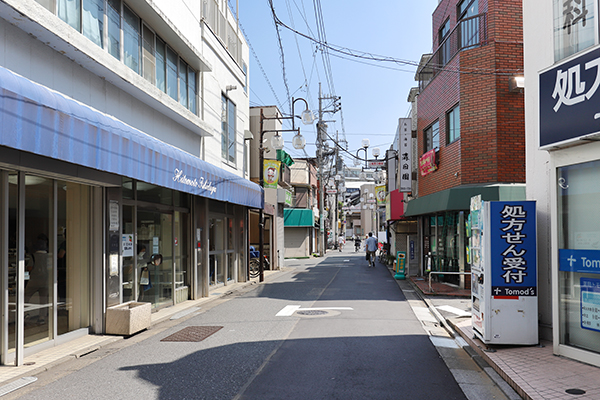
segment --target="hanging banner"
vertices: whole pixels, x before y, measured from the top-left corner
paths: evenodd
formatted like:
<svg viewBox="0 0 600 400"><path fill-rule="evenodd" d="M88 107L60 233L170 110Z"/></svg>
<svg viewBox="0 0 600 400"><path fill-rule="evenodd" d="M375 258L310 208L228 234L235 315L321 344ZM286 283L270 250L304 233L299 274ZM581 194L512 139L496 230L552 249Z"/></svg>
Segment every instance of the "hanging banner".
<svg viewBox="0 0 600 400"><path fill-rule="evenodd" d="M381 186L376 186L375 188L375 192L378 206L379 205L385 205L386 203L386 197L387 193L385 184Z"/></svg>
<svg viewBox="0 0 600 400"><path fill-rule="evenodd" d="M435 157L436 153L435 148L422 155L419 160L419 165L421 176L425 176L437 170L437 166Z"/></svg>
<svg viewBox="0 0 600 400"><path fill-rule="evenodd" d="M280 167L280 161L274 160L264 160L264 185L262 185L266 188L277 188L278 184Z"/></svg>

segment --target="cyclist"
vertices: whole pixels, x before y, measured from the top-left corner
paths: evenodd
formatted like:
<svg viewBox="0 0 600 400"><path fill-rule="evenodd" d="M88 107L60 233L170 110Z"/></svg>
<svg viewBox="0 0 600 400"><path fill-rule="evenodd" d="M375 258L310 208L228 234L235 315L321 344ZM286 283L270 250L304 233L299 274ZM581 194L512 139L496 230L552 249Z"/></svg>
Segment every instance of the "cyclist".
<svg viewBox="0 0 600 400"><path fill-rule="evenodd" d="M365 242L365 247L367 255L367 259L369 262L369 267L374 267L374 260L375 254L378 248L378 239L373 236L372 232L368 232L368 237Z"/></svg>

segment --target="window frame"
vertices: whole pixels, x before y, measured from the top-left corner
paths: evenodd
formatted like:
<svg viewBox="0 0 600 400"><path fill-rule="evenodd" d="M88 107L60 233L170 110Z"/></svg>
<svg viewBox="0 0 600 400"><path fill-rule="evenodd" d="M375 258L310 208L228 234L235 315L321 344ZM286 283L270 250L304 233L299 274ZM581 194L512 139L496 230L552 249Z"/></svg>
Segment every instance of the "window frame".
<svg viewBox="0 0 600 400"><path fill-rule="evenodd" d="M458 103L446 112L446 143L450 144L455 142L461 138L460 123L460 104ZM455 115L454 120L455 124L456 125L456 121L458 126L453 127L451 121L451 115ZM458 131L458 134L451 134L455 131Z"/></svg>
<svg viewBox="0 0 600 400"><path fill-rule="evenodd" d="M222 112L221 121L222 125L221 134L221 155L227 164L236 167L237 163L237 105L224 93L222 93ZM233 116L233 130L230 123L230 117ZM232 106L234 110L230 110ZM233 159L232 156L232 149L233 151ZM233 141L232 138L232 133L233 135Z"/></svg>
<svg viewBox="0 0 600 400"><path fill-rule="evenodd" d="M423 130L424 144L424 154L432 150L434 148L436 152L439 151L440 146L439 135L439 119L437 119ZM437 124L437 135L433 135L434 129L433 129ZM433 142L431 147L428 146L431 140ZM437 142L437 147L432 146ZM428 132L429 130L431 133L431 138ZM437 137L437 141L433 138Z"/></svg>

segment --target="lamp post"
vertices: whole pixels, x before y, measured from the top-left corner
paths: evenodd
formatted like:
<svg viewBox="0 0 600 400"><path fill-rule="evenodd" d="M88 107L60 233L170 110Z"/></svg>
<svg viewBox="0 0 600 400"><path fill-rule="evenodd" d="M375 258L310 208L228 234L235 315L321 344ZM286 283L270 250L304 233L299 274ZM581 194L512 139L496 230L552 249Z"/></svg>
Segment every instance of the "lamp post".
<svg viewBox="0 0 600 400"><path fill-rule="evenodd" d="M361 142L362 147L357 150L356 154L357 160L360 160L358 153L361 151L364 151L364 158L365 164L364 168L367 168L367 150L370 144L370 143L369 139L363 139Z"/></svg>
<svg viewBox="0 0 600 400"><path fill-rule="evenodd" d="M282 132L288 132L291 130L278 129L280 130L264 130L264 120L271 120L292 119L292 131L297 133L293 139L293 144L296 149L303 149L306 142L300 133L300 128L295 128L295 123L294 106L296 101L303 100L307 108L303 111L301 119L306 124L312 124L314 117L308 108L308 103L302 98L292 100L292 116L286 117L277 115L274 117L265 117L262 107L260 111L260 132L259 155L259 181L260 185L263 190L262 196L263 200L263 207L259 211L259 251L260 255L259 264L259 282L264 282L264 226L265 228L264 211L265 194L264 187L264 154L266 149L264 145L264 134L268 132L272 132L276 134L271 138L271 146L276 150L281 150L284 146L284 142L283 137L279 134Z"/></svg>

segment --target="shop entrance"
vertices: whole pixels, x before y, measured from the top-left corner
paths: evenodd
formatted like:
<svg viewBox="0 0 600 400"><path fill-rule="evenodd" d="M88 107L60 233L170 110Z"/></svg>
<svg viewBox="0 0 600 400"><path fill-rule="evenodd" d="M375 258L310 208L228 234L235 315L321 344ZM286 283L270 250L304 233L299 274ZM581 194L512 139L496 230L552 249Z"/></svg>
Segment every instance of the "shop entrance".
<svg viewBox="0 0 600 400"><path fill-rule="evenodd" d="M6 283L4 289L8 294L6 304L2 304L4 319L2 333L3 338L1 351L2 363L21 362L25 350L56 339L61 335L89 327L91 323L91 260L93 231L92 220L92 187L85 185L14 171L0 171L0 193L3 193L0 209L5 217L0 219L0 227L7 235L8 240L2 244L5 250L0 251L3 279Z"/></svg>

